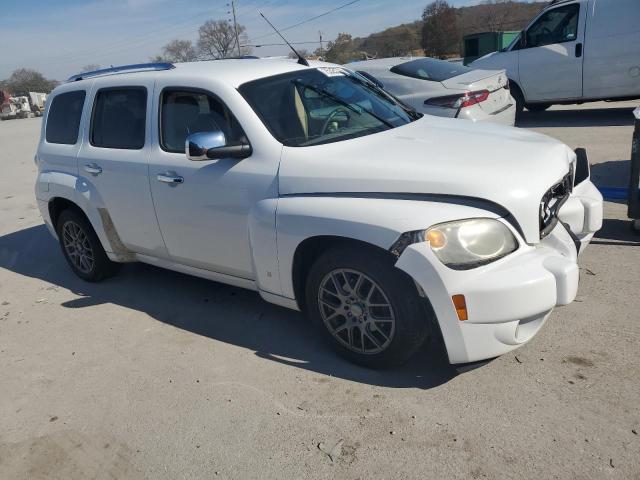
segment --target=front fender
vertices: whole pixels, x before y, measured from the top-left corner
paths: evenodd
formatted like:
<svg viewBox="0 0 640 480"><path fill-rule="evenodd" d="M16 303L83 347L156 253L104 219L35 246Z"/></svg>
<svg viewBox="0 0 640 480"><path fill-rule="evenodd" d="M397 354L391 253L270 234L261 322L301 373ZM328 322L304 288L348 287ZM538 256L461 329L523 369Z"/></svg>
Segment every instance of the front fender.
<svg viewBox="0 0 640 480"><path fill-rule="evenodd" d="M432 225L448 221L469 218L498 218L497 214L480 208L458 203L447 203L431 201L345 196L304 195L281 197L278 202L276 219L278 261L282 296L295 299L293 279L293 263L296 250L303 241L313 237L324 236L344 237L365 242L388 250L403 232L427 229Z"/></svg>

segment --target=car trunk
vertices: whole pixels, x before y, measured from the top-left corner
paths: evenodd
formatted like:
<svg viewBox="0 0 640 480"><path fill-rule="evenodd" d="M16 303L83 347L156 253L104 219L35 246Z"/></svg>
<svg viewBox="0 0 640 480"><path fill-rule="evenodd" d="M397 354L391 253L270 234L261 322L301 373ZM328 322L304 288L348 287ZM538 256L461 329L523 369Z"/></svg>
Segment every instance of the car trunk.
<svg viewBox="0 0 640 480"><path fill-rule="evenodd" d="M504 86L508 86L508 79L505 71L473 70L464 74L445 80L441 82L445 88L458 91L463 90L474 92L485 90L490 92L489 97L484 101L477 105L489 114L498 112L504 109L512 103L509 90Z"/></svg>

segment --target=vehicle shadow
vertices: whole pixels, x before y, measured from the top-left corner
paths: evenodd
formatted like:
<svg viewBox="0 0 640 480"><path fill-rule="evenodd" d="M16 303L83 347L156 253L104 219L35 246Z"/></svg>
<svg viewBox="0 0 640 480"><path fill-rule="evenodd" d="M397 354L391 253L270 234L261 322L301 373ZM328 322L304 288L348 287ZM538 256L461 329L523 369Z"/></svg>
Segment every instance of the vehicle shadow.
<svg viewBox="0 0 640 480"><path fill-rule="evenodd" d="M550 110L543 112L533 112L525 111L518 117L517 126L525 128L548 127L586 127L609 126L631 126L634 124L633 107L614 107L608 108L560 110Z"/></svg>
<svg viewBox="0 0 640 480"><path fill-rule="evenodd" d="M50 235L43 224L12 233L0 237L0 267L21 275L39 279L69 290L81 297L61 304L67 308L87 308L98 304L110 303L145 313L156 320L199 335L245 348L266 359L291 366L366 384L398 388L432 388L447 382L460 372L445 361L443 349L439 344L430 342L404 367L380 371L369 370L346 362L325 346L302 314L269 304L262 300L257 293L142 264L125 264L117 276L99 284L87 283L76 277L67 266L57 243Z"/></svg>
<svg viewBox="0 0 640 480"><path fill-rule="evenodd" d="M628 188L630 181L630 160L612 160L591 165L591 180L599 187L619 187Z"/></svg>
<svg viewBox="0 0 640 480"><path fill-rule="evenodd" d="M612 219L604 219L602 229L596 233L592 242L590 242L594 245L633 246L640 247L640 236L632 230L630 220Z"/></svg>

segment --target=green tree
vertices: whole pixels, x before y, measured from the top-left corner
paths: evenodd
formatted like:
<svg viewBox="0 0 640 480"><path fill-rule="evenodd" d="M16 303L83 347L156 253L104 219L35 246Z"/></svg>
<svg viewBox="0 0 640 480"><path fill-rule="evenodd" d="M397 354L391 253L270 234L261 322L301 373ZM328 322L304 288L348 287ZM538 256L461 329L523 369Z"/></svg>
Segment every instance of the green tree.
<svg viewBox="0 0 640 480"><path fill-rule="evenodd" d="M413 51L422 49L420 44L422 22L416 22L411 24L405 24L390 28L378 33L374 33L364 39L359 47L359 49L366 53L380 58L410 55Z"/></svg>
<svg viewBox="0 0 640 480"><path fill-rule="evenodd" d="M39 72L31 69L21 68L22 69L15 70L10 77L6 81L6 85L11 92L12 93L25 92L36 92L49 93L58 85L56 81L47 79Z"/></svg>
<svg viewBox="0 0 640 480"><path fill-rule="evenodd" d="M425 55L440 58L452 54L458 54L459 50L459 41L456 9L451 6L446 0L436 0L426 6L423 12L422 45Z"/></svg>
<svg viewBox="0 0 640 480"><path fill-rule="evenodd" d="M329 62L343 64L353 59L354 55L357 55L352 36L346 33L339 33L338 37L335 40L328 43L325 53L325 59Z"/></svg>

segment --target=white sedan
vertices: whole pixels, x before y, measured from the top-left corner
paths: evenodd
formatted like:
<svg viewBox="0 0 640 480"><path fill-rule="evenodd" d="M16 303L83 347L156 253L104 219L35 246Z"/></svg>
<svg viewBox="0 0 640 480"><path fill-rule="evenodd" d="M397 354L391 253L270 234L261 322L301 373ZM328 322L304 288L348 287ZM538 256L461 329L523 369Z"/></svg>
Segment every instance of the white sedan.
<svg viewBox="0 0 640 480"><path fill-rule="evenodd" d="M477 70L446 61L423 57L413 58L402 58L398 57L351 63L347 67L362 74L421 113L438 116L467 119L474 121L488 121L511 126L515 124L516 103L510 94L508 78L504 70Z"/></svg>

